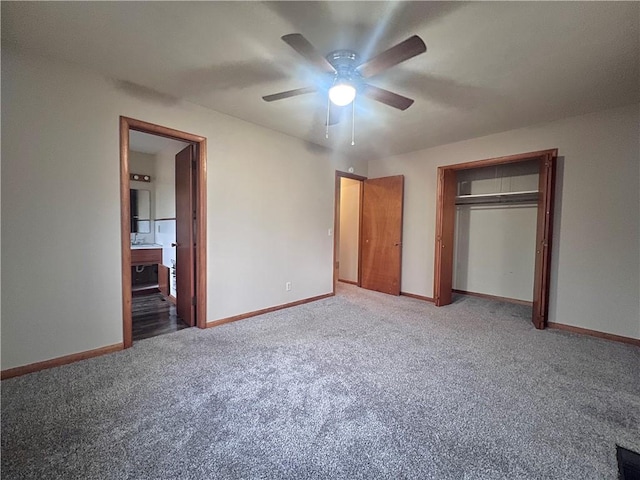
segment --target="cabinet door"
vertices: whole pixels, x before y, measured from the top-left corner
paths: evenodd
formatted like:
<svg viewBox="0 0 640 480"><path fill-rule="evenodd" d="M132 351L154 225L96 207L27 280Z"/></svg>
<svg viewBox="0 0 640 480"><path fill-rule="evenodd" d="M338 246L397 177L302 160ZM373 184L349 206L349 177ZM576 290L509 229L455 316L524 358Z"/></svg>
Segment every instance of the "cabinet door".
<svg viewBox="0 0 640 480"><path fill-rule="evenodd" d="M165 296L169 296L169 267L162 265L158 265L158 283L160 292Z"/></svg>

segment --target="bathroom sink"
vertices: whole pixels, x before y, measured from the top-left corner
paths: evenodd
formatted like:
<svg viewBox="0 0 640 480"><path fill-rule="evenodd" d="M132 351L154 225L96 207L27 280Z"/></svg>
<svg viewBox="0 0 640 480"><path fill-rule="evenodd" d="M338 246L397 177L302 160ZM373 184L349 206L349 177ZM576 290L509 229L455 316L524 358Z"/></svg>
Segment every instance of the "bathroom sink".
<svg viewBox="0 0 640 480"><path fill-rule="evenodd" d="M162 245L157 244L153 243L155 244L133 244L131 245L131 249L145 249L162 248Z"/></svg>

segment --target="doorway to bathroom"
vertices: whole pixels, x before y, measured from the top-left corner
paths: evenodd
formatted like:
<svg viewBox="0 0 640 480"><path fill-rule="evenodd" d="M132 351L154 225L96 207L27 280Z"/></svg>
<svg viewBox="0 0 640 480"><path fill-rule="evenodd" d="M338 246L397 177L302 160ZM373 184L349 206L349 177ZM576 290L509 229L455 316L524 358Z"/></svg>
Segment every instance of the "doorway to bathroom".
<svg viewBox="0 0 640 480"><path fill-rule="evenodd" d="M206 327L206 138L199 136L121 116L120 122L121 224L123 315L124 348L130 347L134 341L192 326Z"/></svg>

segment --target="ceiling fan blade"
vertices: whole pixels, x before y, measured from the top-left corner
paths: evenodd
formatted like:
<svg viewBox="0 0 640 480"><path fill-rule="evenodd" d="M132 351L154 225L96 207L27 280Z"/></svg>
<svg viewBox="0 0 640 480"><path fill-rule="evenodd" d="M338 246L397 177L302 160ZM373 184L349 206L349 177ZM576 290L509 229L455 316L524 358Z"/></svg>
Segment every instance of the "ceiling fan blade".
<svg viewBox="0 0 640 480"><path fill-rule="evenodd" d="M414 102L414 100L392 92L367 84L363 88L363 94L372 99L398 109L401 110L405 110L411 106Z"/></svg>
<svg viewBox="0 0 640 480"><path fill-rule="evenodd" d="M325 57L323 57L303 35L298 33L283 35L281 38L308 61L324 72L333 74L337 73L335 69L328 61Z"/></svg>
<svg viewBox="0 0 640 480"><path fill-rule="evenodd" d="M415 35L381 53L357 67L357 70L363 78L368 78L378 74L391 67L409 59L426 51L427 47L423 41L419 36Z"/></svg>
<svg viewBox="0 0 640 480"><path fill-rule="evenodd" d="M306 87L282 92L265 96L262 97L265 102L270 102L296 96L315 92L317 89L314 87Z"/></svg>

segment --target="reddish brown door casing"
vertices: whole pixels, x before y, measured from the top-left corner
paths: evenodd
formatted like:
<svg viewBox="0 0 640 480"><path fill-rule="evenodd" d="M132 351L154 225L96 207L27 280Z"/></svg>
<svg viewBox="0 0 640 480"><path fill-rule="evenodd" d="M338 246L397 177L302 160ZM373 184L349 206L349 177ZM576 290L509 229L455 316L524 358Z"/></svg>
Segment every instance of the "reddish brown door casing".
<svg viewBox="0 0 640 480"><path fill-rule="evenodd" d="M362 201L361 268L361 287L394 295L400 295L402 238L403 199L404 177L400 175L366 180L363 182Z"/></svg>
<svg viewBox="0 0 640 480"><path fill-rule="evenodd" d="M177 314L188 326L195 326L195 311L194 302L195 296L194 261L194 242L193 233L195 208L194 195L194 161L195 156L194 145L189 145L175 156L175 186L176 208L176 276L177 304Z"/></svg>

